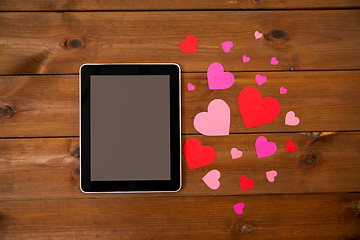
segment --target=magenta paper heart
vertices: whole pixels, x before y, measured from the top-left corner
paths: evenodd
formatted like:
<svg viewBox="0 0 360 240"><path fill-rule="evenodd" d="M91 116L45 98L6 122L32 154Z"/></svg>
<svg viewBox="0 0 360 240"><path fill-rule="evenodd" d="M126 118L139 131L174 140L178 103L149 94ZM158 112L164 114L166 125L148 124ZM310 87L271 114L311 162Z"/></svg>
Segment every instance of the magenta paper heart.
<svg viewBox="0 0 360 240"><path fill-rule="evenodd" d="M222 43L222 47L224 51L224 52L229 53L232 47L233 47L233 43L231 41L227 41Z"/></svg>
<svg viewBox="0 0 360 240"><path fill-rule="evenodd" d="M233 206L235 212L240 215L243 213L244 205L243 203L239 203Z"/></svg>
<svg viewBox="0 0 360 240"><path fill-rule="evenodd" d="M271 60L271 64L274 65L278 65L279 61L275 58L277 57L272 57Z"/></svg>
<svg viewBox="0 0 360 240"><path fill-rule="evenodd" d="M250 57L249 57L245 55L244 54L242 58L244 63L246 63L250 61Z"/></svg>
<svg viewBox="0 0 360 240"><path fill-rule="evenodd" d="M219 171L215 169L207 173L202 179L208 187L214 190L218 189L220 185L219 179L221 175Z"/></svg>
<svg viewBox="0 0 360 240"><path fill-rule="evenodd" d="M260 86L266 82L267 81L267 77L265 75L263 76L259 74L258 73L255 77L255 80L259 86Z"/></svg>
<svg viewBox="0 0 360 240"><path fill-rule="evenodd" d="M273 142L268 142L265 136L260 136L256 139L255 144L255 146L258 157L259 158L261 158L273 155L277 150L277 147L275 143Z"/></svg>
<svg viewBox="0 0 360 240"><path fill-rule="evenodd" d="M224 72L224 68L223 67L220 63L216 62L215 62L211 64L210 65L207 70L208 85L210 90L214 90L227 89L231 87L234 83L235 79L233 74L229 72Z"/></svg>
<svg viewBox="0 0 360 240"><path fill-rule="evenodd" d="M229 135L230 121L230 109L226 102L220 99L215 99L209 103L208 108L208 112L201 112L196 115L194 119L194 126L197 131L204 135L210 136L214 136Z"/></svg>
<svg viewBox="0 0 360 240"><path fill-rule="evenodd" d="M280 94L286 94L287 93L287 89L282 86L280 89Z"/></svg>
<svg viewBox="0 0 360 240"><path fill-rule="evenodd" d="M187 85L188 91L192 91L196 88L195 87L193 84L189 83Z"/></svg>

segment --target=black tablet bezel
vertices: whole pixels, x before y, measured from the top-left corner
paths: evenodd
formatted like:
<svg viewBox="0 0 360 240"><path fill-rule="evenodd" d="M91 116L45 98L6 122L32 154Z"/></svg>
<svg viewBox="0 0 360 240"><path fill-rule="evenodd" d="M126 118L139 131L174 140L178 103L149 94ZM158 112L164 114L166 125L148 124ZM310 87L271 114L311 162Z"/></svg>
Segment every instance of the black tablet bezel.
<svg viewBox="0 0 360 240"><path fill-rule="evenodd" d="M181 139L180 98L181 94L180 77L180 65L168 63L170 64L85 64L80 67L80 144L80 190L86 193L103 192L163 192L178 191L181 187ZM90 153L91 143L90 139L91 135L90 130L90 77L93 75L166 75L170 76L170 162L170 168L171 180L147 180L125 181L91 181L90 174Z"/></svg>

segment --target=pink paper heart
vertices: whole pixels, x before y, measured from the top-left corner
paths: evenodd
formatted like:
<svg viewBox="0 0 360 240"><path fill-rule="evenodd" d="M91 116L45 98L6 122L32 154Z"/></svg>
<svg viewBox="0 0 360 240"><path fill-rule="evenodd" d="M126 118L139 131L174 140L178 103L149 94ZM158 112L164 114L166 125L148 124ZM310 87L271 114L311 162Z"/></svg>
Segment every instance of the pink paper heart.
<svg viewBox="0 0 360 240"><path fill-rule="evenodd" d="M220 177L221 176L219 171L215 169L207 173L202 179L208 187L214 190L218 189L220 185L219 179Z"/></svg>
<svg viewBox="0 0 360 240"><path fill-rule="evenodd" d="M236 148L232 148L231 151L231 153L232 159L236 159L242 157L243 154L244 153Z"/></svg>
<svg viewBox="0 0 360 240"><path fill-rule="evenodd" d="M288 111L290 112L287 112L285 119L285 124L291 126L295 126L299 124L300 123L300 119L297 117L296 117L294 112L292 111Z"/></svg>
<svg viewBox="0 0 360 240"><path fill-rule="evenodd" d="M207 112L201 112L196 115L194 119L194 126L197 131L204 135L211 136L216 136L229 135L230 121L230 109L226 102L220 99L214 99L209 103Z"/></svg>
<svg viewBox="0 0 360 240"><path fill-rule="evenodd" d="M275 180L276 175L277 177L277 171L273 170L266 172L266 176L269 182L274 182Z"/></svg>
<svg viewBox="0 0 360 240"><path fill-rule="evenodd" d="M243 203L239 203L233 206L235 212L240 215L243 213L244 205Z"/></svg>
<svg viewBox="0 0 360 240"><path fill-rule="evenodd" d="M244 54L242 58L244 63L246 63L250 61L250 57L249 57L245 55Z"/></svg>
<svg viewBox="0 0 360 240"><path fill-rule="evenodd" d="M287 89L282 86L280 89L280 94L286 94L287 93Z"/></svg>
<svg viewBox="0 0 360 240"><path fill-rule="evenodd" d="M234 83L235 79L233 74L229 72L224 72L224 68L223 67L220 63L216 62L215 62L211 64L210 65L207 70L207 74L209 89L212 90L227 89L231 87Z"/></svg>
<svg viewBox="0 0 360 240"><path fill-rule="evenodd" d="M263 35L263 34L257 31L254 33L255 39L258 39L262 37Z"/></svg>
<svg viewBox="0 0 360 240"><path fill-rule="evenodd" d="M277 147L275 143L273 142L268 142L265 136L260 136L256 139L255 144L255 146L258 157L259 158L261 158L273 155L277 150Z"/></svg>
<svg viewBox="0 0 360 240"><path fill-rule="evenodd" d="M227 41L222 43L222 47L224 51L224 52L229 53L232 47L233 47L233 43L231 41Z"/></svg>
<svg viewBox="0 0 360 240"><path fill-rule="evenodd" d="M192 91L196 88L195 87L193 84L189 83L187 85L188 91Z"/></svg>
<svg viewBox="0 0 360 240"><path fill-rule="evenodd" d="M266 75L262 76L259 74L258 73L255 77L255 80L260 87L263 83L264 84L267 80L267 77L265 76Z"/></svg>
<svg viewBox="0 0 360 240"><path fill-rule="evenodd" d="M278 65L279 61L275 58L277 57L272 57L271 60L271 64L274 65Z"/></svg>

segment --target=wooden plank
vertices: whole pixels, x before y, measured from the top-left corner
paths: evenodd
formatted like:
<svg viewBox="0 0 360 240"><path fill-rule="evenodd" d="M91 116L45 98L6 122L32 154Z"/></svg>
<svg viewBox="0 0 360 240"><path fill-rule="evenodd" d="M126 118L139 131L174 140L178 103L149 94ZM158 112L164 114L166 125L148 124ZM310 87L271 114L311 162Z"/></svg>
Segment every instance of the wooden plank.
<svg viewBox="0 0 360 240"><path fill-rule="evenodd" d="M360 194L345 194L295 195L253 196L203 197L169 197L124 199L119 195L117 199L93 199L71 200L62 199L45 201L10 201L0 202L0 210L2 214L2 219L0 223L0 236L5 239L121 239L245 239L278 239L358 239L360 235L359 203ZM236 215L232 206L242 201L245 205L243 215Z"/></svg>
<svg viewBox="0 0 360 240"><path fill-rule="evenodd" d="M88 0L79 0L75 2L71 1L32 0L32 2L16 0L2 0L0 7L0 11L76 11L99 10L211 10L228 9L234 10L241 9L245 10L250 9L300 9L353 8L360 7L360 2L357 0L341 0L343 1L333 0L324 1L316 0L312 1L306 0L269 1L260 1L258 0L248 1L211 0L199 0L195 1L185 0L175 0L171 1L159 0L144 0L140 1L126 0L119 1L113 0L92 1Z"/></svg>
<svg viewBox="0 0 360 240"><path fill-rule="evenodd" d="M182 133L187 134L194 134L198 133L193 126L193 120L197 113L206 111L210 101L217 98L225 100L229 104L231 111L231 118L230 133L266 132L313 131L347 131L360 130L360 107L358 103L360 99L360 78L359 71L337 71L333 72L272 72L260 73L268 76L268 81L260 87L255 83L254 76L258 73L235 73L236 82L229 90L208 90L206 74L202 73L183 74L182 83ZM0 81L0 108L10 111L0 111L3 117L0 117L0 137L74 136L78 136L79 117L78 108L78 76L1 76ZM262 126L246 129L242 120L238 106L237 99L240 92L246 86L253 86L258 88L264 96L273 96L280 102L281 110L279 117L273 122ZM299 125L295 127L284 125L285 114L289 111L294 111L300 117L301 121ZM280 95L278 89L284 85L288 90L288 94ZM190 82L196 86L195 91L187 91L186 85ZM11 117L12 113L9 108L16 113Z"/></svg>
<svg viewBox="0 0 360 240"><path fill-rule="evenodd" d="M31 12L25 13L5 12L0 15L0 39L2 50L0 57L0 74L76 74L81 64L88 62L178 62L184 72L205 72L210 63L217 61L223 63L227 71L266 71L295 69L296 70L331 70L360 69L360 45L360 10L330 11L267 11L265 15L263 11L226 11L190 12L186 11L154 12ZM194 34L198 41L198 53L182 53L177 46L189 34ZM224 53L220 44L228 40L233 41L234 46L230 54ZM264 33L264 38L255 40L254 35L255 30ZM270 65L270 59L275 56L281 62L276 66ZM241 57L245 54L251 57L251 62L243 64Z"/></svg>
<svg viewBox="0 0 360 240"><path fill-rule="evenodd" d="M184 157L182 157L183 186L181 191L177 193L161 194L149 194L149 196L230 195L242 195L292 193L350 192L360 191L360 151L360 132L344 133L287 133L263 134L268 140L276 143L278 147L277 153L269 157L258 159L254 146L254 142L259 135L253 134L240 135L236 134L225 137L183 136L183 142L190 137L200 139L203 144L213 146L217 152L217 156L214 162L207 166L195 169L189 170ZM9 186L2 190L2 199L38 199L67 198L96 198L100 197L117 198L117 194L82 194L79 188L79 159L74 154L74 150L78 144L78 138L39 138L35 139L0 139L0 171L7 173L13 177L9 178L0 178L0 186ZM208 188L202 180L203 176L212 169L218 169L221 173L221 187L215 191ZM245 191L240 191L239 178L244 175L255 181L255 188ZM275 170L279 173L274 183L269 183L266 178L265 173L271 170ZM243 157L233 160L229 152L234 146L243 152ZM288 140L292 140L298 149L294 152L285 151L285 145ZM122 197L137 197L142 195L129 194Z"/></svg>

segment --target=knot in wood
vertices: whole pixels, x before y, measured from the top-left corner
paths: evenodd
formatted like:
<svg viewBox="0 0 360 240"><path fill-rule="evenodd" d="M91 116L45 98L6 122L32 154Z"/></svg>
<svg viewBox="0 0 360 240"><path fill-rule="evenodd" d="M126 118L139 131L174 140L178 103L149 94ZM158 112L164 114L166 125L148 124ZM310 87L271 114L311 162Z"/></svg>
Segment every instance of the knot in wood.
<svg viewBox="0 0 360 240"><path fill-rule="evenodd" d="M14 109L11 107L7 105L0 107L0 115L5 118L11 118L15 113Z"/></svg>
<svg viewBox="0 0 360 240"><path fill-rule="evenodd" d="M252 231L253 231L253 227L251 225L245 224L240 226L239 225L238 231L242 233L248 233Z"/></svg>
<svg viewBox="0 0 360 240"><path fill-rule="evenodd" d="M80 155L80 150L78 145L77 147L76 147L72 150L70 154L71 154L71 156L75 157L79 157Z"/></svg>
<svg viewBox="0 0 360 240"><path fill-rule="evenodd" d="M77 39L71 39L67 41L66 41L65 45L69 48L71 49L75 49L81 47L82 45L82 44L81 40Z"/></svg>
<svg viewBox="0 0 360 240"><path fill-rule="evenodd" d="M73 169L73 173L78 176L80 175L80 169L77 167Z"/></svg>
<svg viewBox="0 0 360 240"><path fill-rule="evenodd" d="M310 166L312 166L316 165L316 158L315 156L311 156L309 155L304 158L304 163Z"/></svg>
<svg viewBox="0 0 360 240"><path fill-rule="evenodd" d="M272 37L276 39L283 38L286 36L285 32L284 32L281 30L272 30L271 33Z"/></svg>

